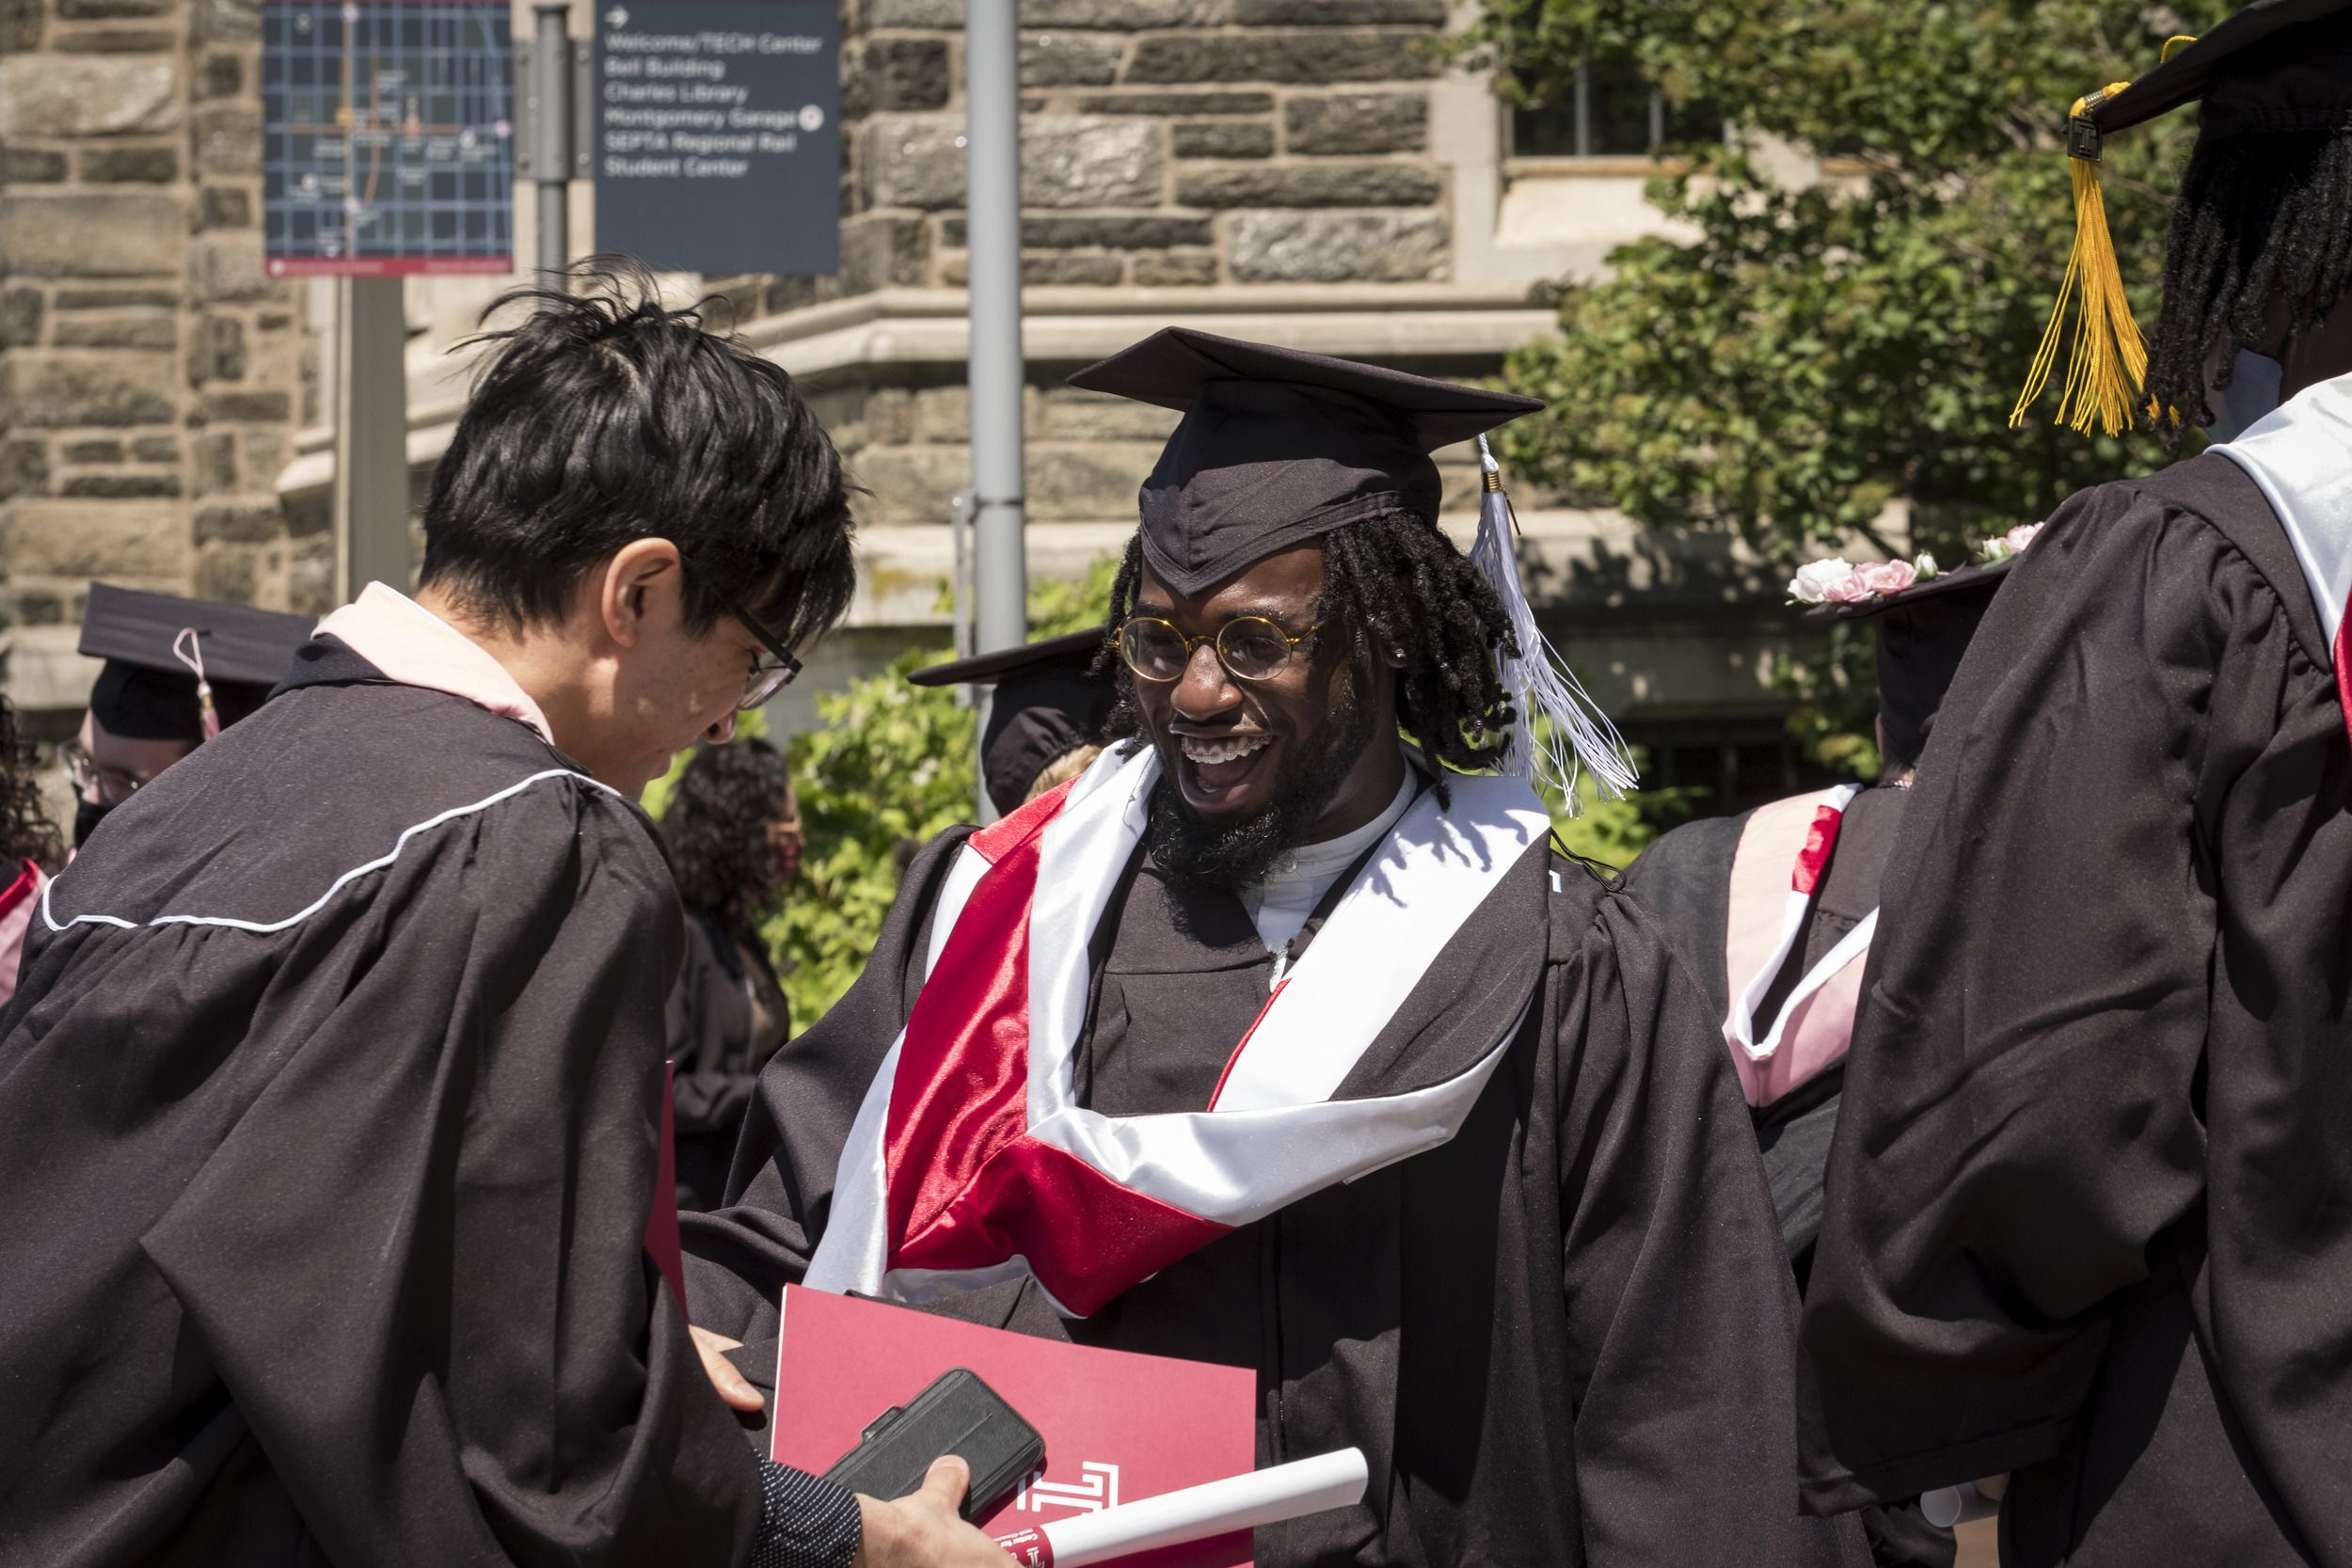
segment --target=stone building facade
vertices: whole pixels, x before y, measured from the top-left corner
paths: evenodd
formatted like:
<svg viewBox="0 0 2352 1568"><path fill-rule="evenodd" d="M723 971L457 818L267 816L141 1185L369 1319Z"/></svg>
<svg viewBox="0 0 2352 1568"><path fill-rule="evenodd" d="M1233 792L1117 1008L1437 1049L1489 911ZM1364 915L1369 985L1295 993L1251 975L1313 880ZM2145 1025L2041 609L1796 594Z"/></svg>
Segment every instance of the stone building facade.
<svg viewBox="0 0 2352 1568"><path fill-rule="evenodd" d="M1031 571L1074 575L1133 528L1133 494L1175 416L1065 388L1068 372L1170 322L1459 377L1492 373L1507 350L1549 329L1544 286L1597 270L1611 249L1659 223L1641 198L1645 155L1515 158L1506 116L1481 77L1444 65L1431 45L1447 24L1447 0L1023 0L1024 252ZM0 538L19 702L37 708L73 704L71 625L81 582L95 575L302 610L324 609L329 586L333 287L271 284L259 264L255 0L0 0ZM919 640L943 641L952 498L966 477L961 0L843 0L842 271L834 278L676 278L678 295L722 294L745 338L803 379L863 483L863 586L850 630L823 649L780 719L800 722L814 693ZM1766 673L1789 633L1754 562L1722 536L1644 533L1612 515L1522 495L1529 570L1561 644L1638 738L1695 751L1698 782L1779 786L1789 768ZM462 404L465 362L447 354L505 279L432 278L410 282L409 453L419 492ZM1466 451L1443 454L1454 525L1467 531L1477 490ZM573 203L575 255L593 245L593 192ZM535 243L525 202L517 253Z"/></svg>
<svg viewBox="0 0 2352 1568"><path fill-rule="evenodd" d="M298 429L317 414L297 297L263 277L259 244L258 12L254 0L6 0L0 7L0 608L10 628L10 689L30 710L77 710L88 673L70 654L86 584L93 578L287 608L324 608L328 540L295 530L278 492Z"/></svg>

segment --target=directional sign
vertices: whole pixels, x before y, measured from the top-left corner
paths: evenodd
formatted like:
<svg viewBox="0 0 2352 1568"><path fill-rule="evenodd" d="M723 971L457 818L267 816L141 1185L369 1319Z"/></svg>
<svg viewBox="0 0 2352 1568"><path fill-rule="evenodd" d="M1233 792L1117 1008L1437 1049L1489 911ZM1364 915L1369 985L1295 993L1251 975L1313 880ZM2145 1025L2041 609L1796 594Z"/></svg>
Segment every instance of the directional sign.
<svg viewBox="0 0 2352 1568"><path fill-rule="evenodd" d="M263 203L266 266L273 277L311 274L501 273L512 270L512 156L514 91L509 5L480 0L266 0L262 6Z"/></svg>
<svg viewBox="0 0 2352 1568"><path fill-rule="evenodd" d="M629 253L659 268L713 274L757 273L811 276L837 271L839 180L838 8L834 0L615 0L599 14L596 80L596 249Z"/></svg>

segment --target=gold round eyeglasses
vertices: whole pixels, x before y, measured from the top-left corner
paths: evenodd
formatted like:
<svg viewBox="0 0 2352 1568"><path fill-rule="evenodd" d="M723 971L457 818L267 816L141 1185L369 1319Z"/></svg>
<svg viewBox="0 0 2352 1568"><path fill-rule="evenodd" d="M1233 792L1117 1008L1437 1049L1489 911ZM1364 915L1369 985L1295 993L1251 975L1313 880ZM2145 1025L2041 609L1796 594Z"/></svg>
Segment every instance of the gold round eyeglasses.
<svg viewBox="0 0 2352 1568"><path fill-rule="evenodd" d="M1185 673L1197 649L1205 643L1213 646L1224 670L1237 679L1261 682L1279 673L1299 645L1311 640L1323 623L1318 623L1294 637L1274 622L1262 616L1242 616L1227 622L1210 637L1188 637L1168 620L1140 615L1127 620L1119 630L1118 644L1123 660L1137 677L1161 684L1175 681Z"/></svg>

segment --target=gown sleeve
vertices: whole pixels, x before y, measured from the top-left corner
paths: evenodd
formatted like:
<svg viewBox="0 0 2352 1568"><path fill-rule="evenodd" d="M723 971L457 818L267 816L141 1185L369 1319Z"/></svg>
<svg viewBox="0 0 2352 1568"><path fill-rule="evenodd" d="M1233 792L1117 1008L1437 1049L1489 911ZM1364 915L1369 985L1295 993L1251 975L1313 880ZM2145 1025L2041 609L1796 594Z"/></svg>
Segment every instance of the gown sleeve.
<svg viewBox="0 0 2352 1568"><path fill-rule="evenodd" d="M1664 927L1701 988L1717 1025L1729 1012L1729 978L1726 972L1725 943L1730 871L1749 813L1730 816L1703 818L1673 828L1645 847L1623 874L1624 884Z"/></svg>
<svg viewBox="0 0 2352 1568"><path fill-rule="evenodd" d="M683 1251L694 1323L747 1342L737 1365L758 1385L771 1381L781 1289L802 1278L827 1222L837 1163L868 1086L911 1011L928 942L930 908L967 832L959 828L931 842L911 863L866 967L849 991L820 1021L787 1042L761 1070L727 1184L727 1204L715 1212L681 1215Z"/></svg>
<svg viewBox="0 0 2352 1568"><path fill-rule="evenodd" d="M1633 897L1609 894L1561 974L1551 1026L1564 1069L1559 1142L1564 1287L1584 1561L1615 1565L1867 1564L1867 1549L1852 1521L1801 1518L1795 1501L1794 1291L1738 1082L1707 1003L1658 923Z"/></svg>
<svg viewBox="0 0 2352 1568"><path fill-rule="evenodd" d="M679 939L664 865L629 807L580 784L532 789L416 842L354 914L293 944L260 1032L278 1036L270 1083L140 1243L182 1305L187 1323L326 1560L348 1568L468 1563L582 1568L650 1562L744 1563L761 1529L763 1476L705 1376L678 1307L642 1244L654 1181L663 994ZM202 1005L199 960L189 1003ZM188 940L245 941L228 930Z"/></svg>
<svg viewBox="0 0 2352 1568"><path fill-rule="evenodd" d="M1883 907L1831 1158L1827 1209L1804 1316L1807 1506L1840 1510L2021 1466L2058 1453L2104 1357L2112 1301L2164 1265L2163 1235L2201 1201L2206 1139L2200 1087L2216 942L2217 803L2265 745L2279 710L2291 638L2268 583L2210 522L2133 485L2084 491L2053 516L1994 599L1942 709L1885 873Z"/></svg>

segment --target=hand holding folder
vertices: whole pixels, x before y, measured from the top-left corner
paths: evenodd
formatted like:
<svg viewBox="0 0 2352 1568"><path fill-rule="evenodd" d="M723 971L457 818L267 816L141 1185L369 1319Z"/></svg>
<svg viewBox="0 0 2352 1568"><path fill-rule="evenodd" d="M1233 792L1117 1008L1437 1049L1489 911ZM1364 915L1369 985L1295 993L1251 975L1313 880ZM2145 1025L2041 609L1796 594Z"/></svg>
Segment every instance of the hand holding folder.
<svg viewBox="0 0 2352 1568"><path fill-rule="evenodd" d="M784 1291L771 1414L771 1459L819 1474L858 1446L866 1429L886 1409L907 1405L945 1371L968 1368L1039 1430L1046 1448L1044 1469L1021 1485L989 1528L997 1535L1109 1513L1129 1503L1248 1473L1255 1464L1256 1371L1101 1349L1005 1332L883 1304L792 1286ZM1252 1550L1246 1526L1217 1537L1155 1548L1135 1568L1247 1568Z"/></svg>

